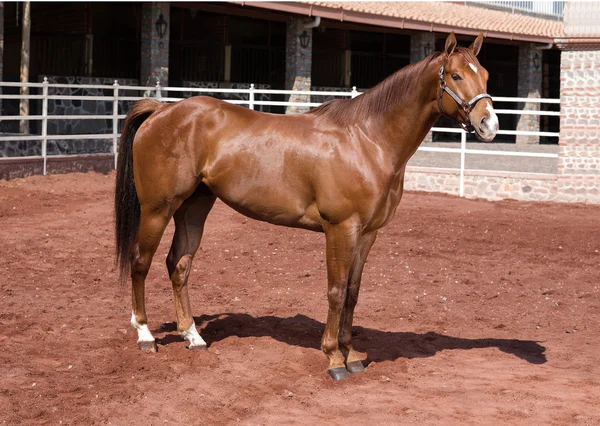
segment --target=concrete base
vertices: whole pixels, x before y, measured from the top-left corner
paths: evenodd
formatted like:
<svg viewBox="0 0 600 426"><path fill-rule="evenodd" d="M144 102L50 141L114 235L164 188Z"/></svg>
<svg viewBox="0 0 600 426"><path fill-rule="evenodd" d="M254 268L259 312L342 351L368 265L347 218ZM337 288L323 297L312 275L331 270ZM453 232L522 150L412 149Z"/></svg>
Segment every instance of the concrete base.
<svg viewBox="0 0 600 426"><path fill-rule="evenodd" d="M600 204L600 177L594 176L549 174L475 170L465 170L465 197L492 200L512 199L524 201L537 201L570 202L593 204ZM406 171L405 190L446 193L459 196L460 172L456 169L447 169L409 166Z"/></svg>
<svg viewBox="0 0 600 426"><path fill-rule="evenodd" d="M74 172L84 172L93 171L103 173L107 173L114 169L114 156L111 154L88 154L86 155L52 156L47 157L47 174L60 174ZM0 159L0 179L4 179L8 180L18 178L22 178L34 175L43 175L43 158L35 157L4 157Z"/></svg>

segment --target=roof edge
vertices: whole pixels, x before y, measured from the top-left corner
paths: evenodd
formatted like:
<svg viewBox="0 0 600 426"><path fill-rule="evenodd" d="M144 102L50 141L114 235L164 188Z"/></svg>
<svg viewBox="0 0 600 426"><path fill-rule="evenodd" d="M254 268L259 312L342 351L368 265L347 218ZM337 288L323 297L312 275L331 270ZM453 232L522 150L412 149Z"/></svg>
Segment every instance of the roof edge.
<svg viewBox="0 0 600 426"><path fill-rule="evenodd" d="M561 50L572 51L599 50L600 50L600 37L562 37L555 39L555 43Z"/></svg>
<svg viewBox="0 0 600 426"><path fill-rule="evenodd" d="M266 9L309 16L319 16L323 18L341 21L346 21L390 28L449 33L453 31L457 34L475 36L482 32L485 37L518 41L524 41L547 44L556 42L554 37L540 36L473 29L406 19L346 10L342 9L335 9L323 6L311 4L291 2L229 1L229 3Z"/></svg>

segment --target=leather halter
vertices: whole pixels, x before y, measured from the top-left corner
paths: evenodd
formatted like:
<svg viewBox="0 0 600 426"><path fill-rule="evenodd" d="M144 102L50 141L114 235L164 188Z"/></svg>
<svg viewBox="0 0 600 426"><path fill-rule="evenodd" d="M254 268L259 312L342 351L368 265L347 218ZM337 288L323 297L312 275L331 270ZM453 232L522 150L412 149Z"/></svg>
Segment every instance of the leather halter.
<svg viewBox="0 0 600 426"><path fill-rule="evenodd" d="M438 96L439 107L441 112L447 117L456 120L467 133L472 133L475 129L470 120L469 114L479 100L486 98L493 99L490 95L486 93L476 95L470 101L466 102L459 97L453 90L448 87L444 79L444 64L442 64L439 74L440 80L440 88ZM443 107L442 99L444 92L447 92L456 103L462 108L465 113L466 121L463 123L449 116L446 112Z"/></svg>

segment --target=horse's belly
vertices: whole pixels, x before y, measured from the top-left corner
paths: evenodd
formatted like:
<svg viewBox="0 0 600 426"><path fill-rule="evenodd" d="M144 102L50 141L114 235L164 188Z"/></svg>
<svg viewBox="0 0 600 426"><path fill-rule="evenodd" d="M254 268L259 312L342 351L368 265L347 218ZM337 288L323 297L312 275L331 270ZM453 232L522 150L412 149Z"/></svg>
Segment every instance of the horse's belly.
<svg viewBox="0 0 600 426"><path fill-rule="evenodd" d="M307 148L290 139L285 143L269 139L251 142L245 140L241 142L232 141L222 143L216 151L209 157L200 173L203 177L203 182L224 202L239 212L252 218L280 225L320 230L321 222L316 208L310 208L315 203L314 182L314 155L305 152Z"/></svg>
<svg viewBox="0 0 600 426"><path fill-rule="evenodd" d="M276 185L267 187L257 186L247 186L239 185L235 186L212 184L209 181L208 186L222 201L238 212L248 217L278 225L308 229L318 231L322 231L321 221L316 208L304 191L282 188Z"/></svg>

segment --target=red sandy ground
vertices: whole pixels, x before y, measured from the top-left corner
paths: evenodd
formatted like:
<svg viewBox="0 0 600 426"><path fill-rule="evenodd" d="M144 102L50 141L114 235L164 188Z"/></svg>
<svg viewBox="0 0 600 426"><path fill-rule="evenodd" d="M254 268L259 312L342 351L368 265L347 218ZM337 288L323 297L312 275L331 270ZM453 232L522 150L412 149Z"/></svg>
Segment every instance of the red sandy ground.
<svg viewBox="0 0 600 426"><path fill-rule="evenodd" d="M136 348L136 334L130 327L130 283L119 284L113 264L112 196L115 175L75 174L0 182L0 424L142 425L299 424L489 424L600 425L599 306L600 206L466 200L442 195L406 194L393 222L381 232L367 264L355 319L355 346L371 360L366 372L336 383L326 375L327 359L318 349L327 311L323 235L253 222L218 202L210 217L190 281L192 305L209 350L189 351L174 330L174 305L164 262L173 228L169 228L157 253L146 285L150 327L160 341L158 354L144 353Z"/></svg>

